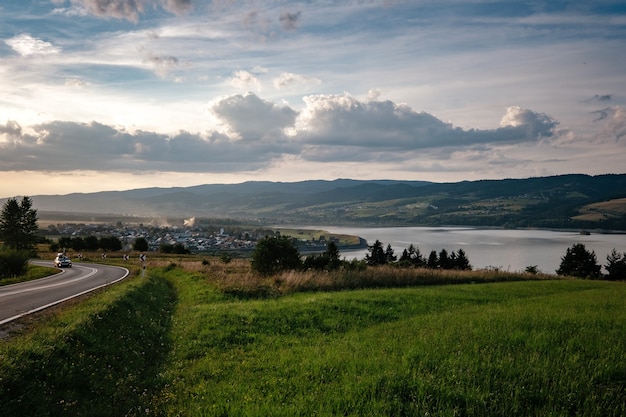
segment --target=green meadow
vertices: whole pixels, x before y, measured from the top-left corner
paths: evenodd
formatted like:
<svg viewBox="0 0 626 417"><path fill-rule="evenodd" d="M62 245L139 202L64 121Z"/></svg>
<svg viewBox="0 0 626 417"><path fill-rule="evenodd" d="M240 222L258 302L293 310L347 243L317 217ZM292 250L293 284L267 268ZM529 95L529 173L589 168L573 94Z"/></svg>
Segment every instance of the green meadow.
<svg viewBox="0 0 626 417"><path fill-rule="evenodd" d="M626 287L624 283L575 280L544 280L360 289L337 291L302 291L246 297L239 292L224 291L223 280L212 271L193 271L174 265L151 269L145 277L136 276L70 306L49 313L0 343L0 415L39 416L516 416L626 416Z"/></svg>

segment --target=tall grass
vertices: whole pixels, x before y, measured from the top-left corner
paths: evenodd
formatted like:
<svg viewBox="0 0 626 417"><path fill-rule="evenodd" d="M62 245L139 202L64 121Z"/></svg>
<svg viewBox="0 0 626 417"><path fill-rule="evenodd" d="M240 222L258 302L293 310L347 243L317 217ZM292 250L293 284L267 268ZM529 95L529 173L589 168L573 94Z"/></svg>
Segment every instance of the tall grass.
<svg viewBox="0 0 626 417"><path fill-rule="evenodd" d="M286 272L275 278L276 290L283 294L305 291L332 291L348 289L387 288L394 288L427 285L442 285L472 283L503 282L526 280L534 280L555 279L555 277L541 274L512 273L493 270L465 271L418 268L399 268L391 266L382 266L378 267L372 267L362 270L344 270L328 272L324 271L292 271Z"/></svg>
<svg viewBox="0 0 626 417"><path fill-rule="evenodd" d="M391 288L430 285L442 285L472 283L508 282L527 280L544 280L563 279L554 275L501 271L496 269L467 271L418 268L401 268L393 266L382 266L359 269L344 268L336 271L286 271L271 277L262 276L252 271L249 259L234 259L226 264L215 257L200 258L191 256L179 256L151 261L151 266L169 268L176 267L188 272L201 273L209 283L227 294L236 295L242 298L263 298L303 292L377 288Z"/></svg>

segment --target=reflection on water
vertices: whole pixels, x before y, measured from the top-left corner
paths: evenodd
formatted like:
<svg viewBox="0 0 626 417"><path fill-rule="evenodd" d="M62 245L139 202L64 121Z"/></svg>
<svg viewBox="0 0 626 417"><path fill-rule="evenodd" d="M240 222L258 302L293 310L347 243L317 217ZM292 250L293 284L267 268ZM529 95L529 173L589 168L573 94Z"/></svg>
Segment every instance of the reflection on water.
<svg viewBox="0 0 626 417"><path fill-rule="evenodd" d="M462 227L439 227L435 228L423 227L365 228L325 226L316 226L310 228L326 230L331 233L336 233L357 235L367 240L370 245L378 239L385 245L390 244L398 256L412 243L418 247L423 255L427 256L433 250L439 251L444 248L449 252L463 248L474 268L496 267L512 271L522 271L528 266L537 265L540 271L547 273L555 273L567 249L576 243L583 243L587 249L595 251L599 264L606 265L606 256L615 248L621 253L626 252L626 235L610 234L597 234L585 235L572 231L479 229ZM348 259L356 258L361 259L366 255L367 249L351 251L343 251L342 256Z"/></svg>

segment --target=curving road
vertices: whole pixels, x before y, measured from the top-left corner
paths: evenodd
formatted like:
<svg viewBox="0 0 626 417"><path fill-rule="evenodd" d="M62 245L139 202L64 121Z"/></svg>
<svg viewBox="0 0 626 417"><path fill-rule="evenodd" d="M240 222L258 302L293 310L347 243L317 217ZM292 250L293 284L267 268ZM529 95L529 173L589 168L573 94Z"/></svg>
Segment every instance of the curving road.
<svg viewBox="0 0 626 417"><path fill-rule="evenodd" d="M54 305L124 279L130 273L127 269L115 266L95 264L81 264L74 264L72 268L67 268L54 275L36 280L15 284L0 287L0 325ZM52 266L52 261L32 261L33 265Z"/></svg>

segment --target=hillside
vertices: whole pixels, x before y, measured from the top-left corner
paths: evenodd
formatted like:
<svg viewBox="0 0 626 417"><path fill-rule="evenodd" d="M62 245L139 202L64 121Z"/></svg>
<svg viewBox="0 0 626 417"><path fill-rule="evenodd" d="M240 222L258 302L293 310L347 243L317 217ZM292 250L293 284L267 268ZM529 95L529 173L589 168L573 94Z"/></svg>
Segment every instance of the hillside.
<svg viewBox="0 0 626 417"><path fill-rule="evenodd" d="M132 216L142 218L183 218L196 217L242 219L263 223L389 226L394 225L465 225L499 227L536 227L626 230L626 174L617 174L594 176L573 174L568 175L522 179L468 181L453 183L432 183L420 181L364 181L343 179L334 181L272 182L249 182L238 184L216 184L171 188L153 188L122 191L32 197L41 218L72 214L73 218L93 218L103 214Z"/></svg>

